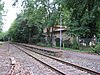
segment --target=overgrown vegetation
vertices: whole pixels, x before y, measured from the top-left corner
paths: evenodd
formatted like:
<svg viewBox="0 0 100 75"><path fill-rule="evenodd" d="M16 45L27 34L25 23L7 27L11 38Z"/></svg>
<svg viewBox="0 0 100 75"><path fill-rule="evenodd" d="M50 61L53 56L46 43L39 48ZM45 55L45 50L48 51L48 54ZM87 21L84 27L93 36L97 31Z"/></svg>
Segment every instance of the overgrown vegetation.
<svg viewBox="0 0 100 75"><path fill-rule="evenodd" d="M79 45L77 41L74 39L72 44L71 47L71 48L75 49L79 49Z"/></svg>
<svg viewBox="0 0 100 75"><path fill-rule="evenodd" d="M98 44L93 48L92 49L95 53L100 54L100 44Z"/></svg>
<svg viewBox="0 0 100 75"><path fill-rule="evenodd" d="M10 40L8 36L8 32L1 32L0 35L0 41L6 41Z"/></svg>
<svg viewBox="0 0 100 75"><path fill-rule="evenodd" d="M7 35L10 39L11 41L27 43L36 44L42 46L51 46L53 45L52 41L52 37L53 39L55 29L54 28L55 26L60 24L59 20L60 18L61 13L62 15L62 24L63 26L67 26L67 30L66 28L67 33L66 35L74 36L77 37L77 36L81 38L92 38L95 34L97 38L100 38L100 4L100 0L53 0L51 3L51 0L22 0L22 5L23 9L21 13L17 15L17 17L12 24L12 25L9 30ZM71 43L68 41L64 43L65 47L67 47L75 49L80 49L80 46L78 42L74 38L73 43ZM56 46L59 47L59 38L57 38L56 41ZM20 0L15 0L15 3L14 1L13 6L16 6L19 1ZM43 31L46 27L47 34L46 32L44 36L44 33ZM48 36L47 41L46 43L45 39L45 35ZM95 52L98 52L96 48ZM98 48L98 46L95 47Z"/></svg>
<svg viewBox="0 0 100 75"><path fill-rule="evenodd" d="M0 0L0 34L2 31L2 24L3 26L2 18L4 11L4 4L2 0Z"/></svg>

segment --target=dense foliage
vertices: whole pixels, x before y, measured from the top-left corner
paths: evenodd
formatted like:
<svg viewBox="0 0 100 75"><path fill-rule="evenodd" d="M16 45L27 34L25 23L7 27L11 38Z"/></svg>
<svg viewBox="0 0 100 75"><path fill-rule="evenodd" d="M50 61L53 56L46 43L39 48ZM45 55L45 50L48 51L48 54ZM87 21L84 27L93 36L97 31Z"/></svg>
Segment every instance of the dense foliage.
<svg viewBox="0 0 100 75"><path fill-rule="evenodd" d="M8 37L8 32L1 32L0 35L0 41L7 41L11 39Z"/></svg>
<svg viewBox="0 0 100 75"><path fill-rule="evenodd" d="M93 48L92 49L95 53L100 54L100 44L98 44Z"/></svg>
<svg viewBox="0 0 100 75"><path fill-rule="evenodd" d="M3 25L2 18L3 14L2 16L4 9L4 2L3 4L2 0L0 0L0 34L2 30L2 23Z"/></svg>
<svg viewBox="0 0 100 75"><path fill-rule="evenodd" d="M4 4L2 0L0 0L0 41L8 40L7 39L6 35L7 37L7 33L6 32L4 33L3 34L2 29L3 25L2 27L3 23L3 19L2 18L4 14Z"/></svg>
<svg viewBox="0 0 100 75"><path fill-rule="evenodd" d="M13 23L10 29L9 30L9 36L13 39L11 40L21 42L25 42L27 43L31 41L35 43L37 43L33 41L37 41L38 42L44 39L42 36L43 36L43 32L44 28L47 28L47 34L49 38L48 40L50 44L52 44L52 40L54 29L55 26L60 24L59 20L60 18L60 14L62 14L62 24L67 26L67 33L75 36L79 36L83 38L83 37L88 38L90 38L94 36L95 35L99 37L100 35L100 0L53 0L51 3L51 0L22 0L22 5L23 9L22 11L17 17ZM19 2L19 0L15 0L13 6L16 6L17 2ZM52 27L52 32L50 32L50 28Z"/></svg>
<svg viewBox="0 0 100 75"><path fill-rule="evenodd" d="M69 10L71 14L70 17L70 24L68 24L69 30L70 33L73 34L78 35L84 37L93 37L93 35L98 35L100 32L100 24L99 24L100 22L100 0L59 0L61 1L57 0L58 3L62 5L62 8L67 8L67 10ZM98 22L99 20L99 23L96 22Z"/></svg>
<svg viewBox="0 0 100 75"><path fill-rule="evenodd" d="M12 41L18 42L22 42L27 43L31 40L28 38L30 38L35 35L38 34L38 27L34 25L35 26L28 25L28 20L24 18L23 13L19 14L13 23L10 29L9 30L9 35ZM36 29L36 30L35 31L35 29Z"/></svg>
<svg viewBox="0 0 100 75"><path fill-rule="evenodd" d="M50 0L42 0L44 1L38 0L30 0L26 1L28 0L22 2L23 10L17 17L17 18L13 23L10 29L9 28L9 33L11 37L14 40L12 41L29 42L30 40L33 41L31 40L35 41L37 40L39 41L43 38L39 37L42 36L43 32L43 29L47 27L48 28L47 32L47 36L48 35L50 39L49 38L49 42L51 42L51 39L53 35L53 32L51 36L50 34L50 27L54 27L54 24L55 26L58 22L59 18L59 14L57 10L57 8L54 3L49 1ZM17 0L16 2L12 5L16 5Z"/></svg>

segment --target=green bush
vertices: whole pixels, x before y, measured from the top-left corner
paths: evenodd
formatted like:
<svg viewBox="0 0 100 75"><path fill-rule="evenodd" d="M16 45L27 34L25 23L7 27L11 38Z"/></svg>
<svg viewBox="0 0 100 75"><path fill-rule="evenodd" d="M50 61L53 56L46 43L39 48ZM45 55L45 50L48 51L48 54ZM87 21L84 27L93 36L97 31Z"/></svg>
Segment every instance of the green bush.
<svg viewBox="0 0 100 75"><path fill-rule="evenodd" d="M38 41L39 40L35 37L34 37L30 39L32 43L36 44Z"/></svg>
<svg viewBox="0 0 100 75"><path fill-rule="evenodd" d="M79 49L79 46L76 40L73 40L73 43L71 47L74 49Z"/></svg>
<svg viewBox="0 0 100 75"><path fill-rule="evenodd" d="M51 44L46 44L46 47L51 47Z"/></svg>
<svg viewBox="0 0 100 75"><path fill-rule="evenodd" d="M98 38L97 41L98 44L100 44L100 38Z"/></svg>
<svg viewBox="0 0 100 75"><path fill-rule="evenodd" d="M98 44L93 48L92 48L95 53L100 54L100 44Z"/></svg>
<svg viewBox="0 0 100 75"><path fill-rule="evenodd" d="M42 46L43 46L43 47L47 45L41 42L40 42L35 45Z"/></svg>
<svg viewBox="0 0 100 75"><path fill-rule="evenodd" d="M59 47L60 47L60 39L58 38L56 38L56 46Z"/></svg>
<svg viewBox="0 0 100 75"><path fill-rule="evenodd" d="M31 43L36 44L38 43L39 39L39 35L37 35L35 36L30 39Z"/></svg>
<svg viewBox="0 0 100 75"><path fill-rule="evenodd" d="M36 45L44 47L51 47L51 45L50 44L46 44L44 43L40 42L36 44Z"/></svg>

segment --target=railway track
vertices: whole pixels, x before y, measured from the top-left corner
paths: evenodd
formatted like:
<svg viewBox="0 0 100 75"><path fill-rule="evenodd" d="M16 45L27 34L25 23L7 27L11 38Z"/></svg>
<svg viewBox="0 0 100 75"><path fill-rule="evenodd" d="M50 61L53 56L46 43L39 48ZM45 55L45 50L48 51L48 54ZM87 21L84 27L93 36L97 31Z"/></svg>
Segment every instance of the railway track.
<svg viewBox="0 0 100 75"><path fill-rule="evenodd" d="M51 56L38 53L32 51L34 51L34 50L30 48L22 46L20 47L17 45L13 45L15 46L30 56L34 58L40 62L46 65L47 67L48 65L50 69L51 68L57 72L62 75L100 75L100 73L87 69L73 64L63 61L58 58Z"/></svg>

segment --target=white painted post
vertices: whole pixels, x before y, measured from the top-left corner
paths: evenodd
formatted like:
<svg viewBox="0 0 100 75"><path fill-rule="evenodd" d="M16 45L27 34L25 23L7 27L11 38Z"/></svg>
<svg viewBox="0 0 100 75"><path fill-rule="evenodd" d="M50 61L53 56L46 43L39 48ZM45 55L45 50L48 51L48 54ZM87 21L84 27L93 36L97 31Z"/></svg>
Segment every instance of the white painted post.
<svg viewBox="0 0 100 75"><path fill-rule="evenodd" d="M60 14L60 50L61 50L62 38L62 14Z"/></svg>

